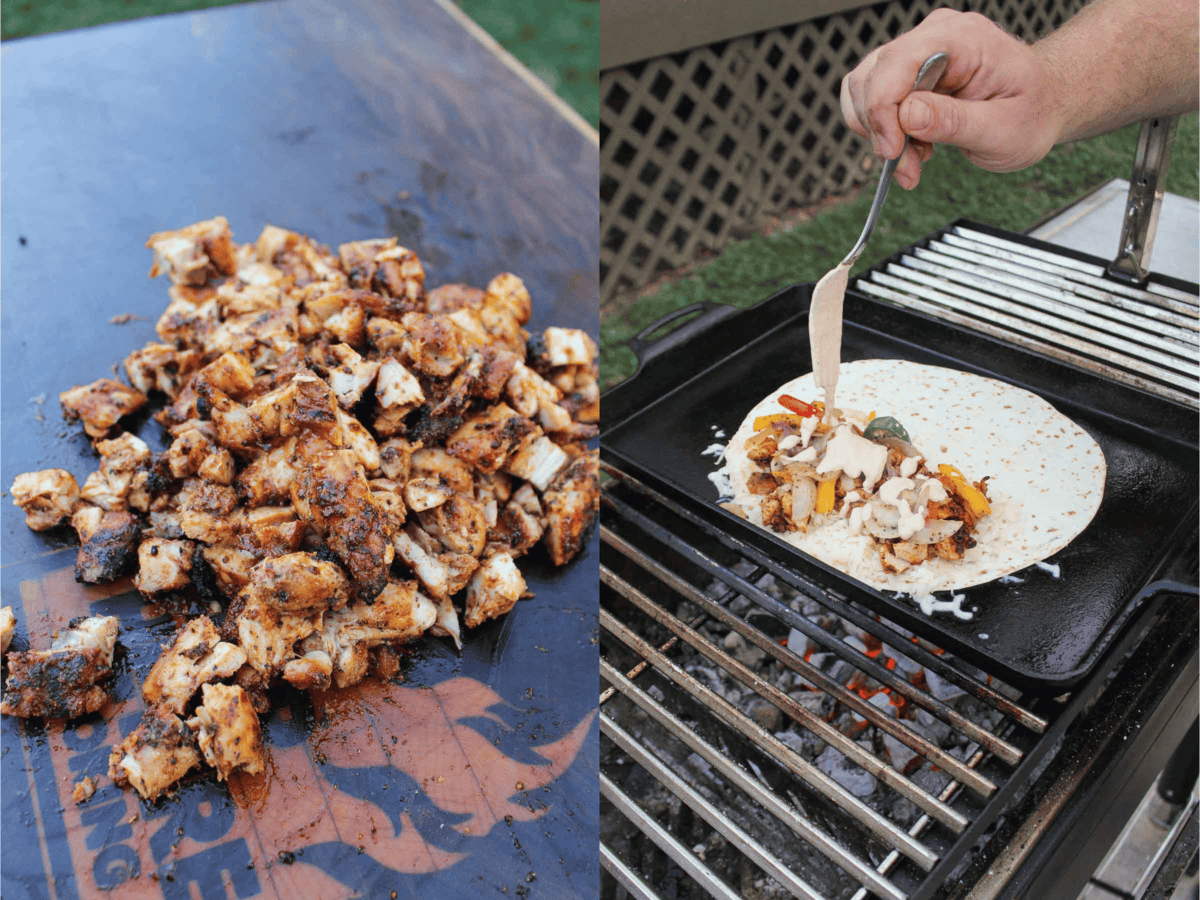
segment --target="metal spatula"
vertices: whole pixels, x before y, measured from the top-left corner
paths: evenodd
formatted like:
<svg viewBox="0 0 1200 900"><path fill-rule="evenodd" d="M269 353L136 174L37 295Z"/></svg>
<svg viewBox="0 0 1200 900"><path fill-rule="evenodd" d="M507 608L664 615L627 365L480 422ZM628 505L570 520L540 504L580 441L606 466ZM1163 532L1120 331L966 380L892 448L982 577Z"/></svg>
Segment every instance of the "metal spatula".
<svg viewBox="0 0 1200 900"><path fill-rule="evenodd" d="M816 386L824 391L825 421L829 421L833 413L841 347L843 303L850 269L862 252L877 222L900 156L909 141L906 135L901 154L884 162L880 179L864 228L856 244L840 264L820 279L813 291L809 314L809 336ZM928 58L919 71L912 90L928 91L933 89L944 73L948 63L948 53L940 52Z"/></svg>

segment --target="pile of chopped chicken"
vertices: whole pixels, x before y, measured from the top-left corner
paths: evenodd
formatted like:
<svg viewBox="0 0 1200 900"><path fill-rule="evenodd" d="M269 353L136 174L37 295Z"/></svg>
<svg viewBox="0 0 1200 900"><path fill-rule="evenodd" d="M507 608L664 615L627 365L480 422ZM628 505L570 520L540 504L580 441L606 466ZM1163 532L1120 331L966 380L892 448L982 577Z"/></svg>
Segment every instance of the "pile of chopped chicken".
<svg viewBox="0 0 1200 900"><path fill-rule="evenodd" d="M992 512L987 497L987 478L971 484L954 466L939 465L936 475L927 469L924 455L910 443L909 435L895 419L839 410L826 417L823 403L809 404L784 394L779 400L788 412L763 415L753 422L754 435L746 441L745 449L752 466L745 483L750 494L758 496L763 524L779 533L806 531L831 516L846 518L850 534L868 534L874 540L882 570L892 575L935 558L958 560L977 543L974 536L979 520Z"/></svg>
<svg viewBox="0 0 1200 900"><path fill-rule="evenodd" d="M146 601L191 600L212 612L184 622L143 685L146 717L112 755L109 776L153 800L203 760L223 779L238 767L253 774L264 766L259 716L268 709L267 688L282 681L303 689L352 686L371 671L396 672L396 647L427 632L461 642L460 618L469 628L510 611L527 588L515 561L541 543L554 565L565 565L579 550L599 509L598 458L585 442L597 434L599 399L595 342L583 331L553 327L530 337L531 297L518 276L500 273L483 289L453 283L427 291L421 262L392 238L343 244L336 255L302 235L268 225L254 244L237 245L222 217L150 237L155 274L170 276L170 302L156 325L159 338L123 360L130 385L107 377L59 395L66 416L80 419L101 461L82 486L63 468L24 473L10 490L33 530L70 523L79 536L76 578L92 584L130 574ZM104 704L101 681L113 656L109 639L106 655L83 645L12 655L3 711L15 715L80 716ZM156 417L170 437L161 454L118 425L146 404L152 394L166 399Z"/></svg>

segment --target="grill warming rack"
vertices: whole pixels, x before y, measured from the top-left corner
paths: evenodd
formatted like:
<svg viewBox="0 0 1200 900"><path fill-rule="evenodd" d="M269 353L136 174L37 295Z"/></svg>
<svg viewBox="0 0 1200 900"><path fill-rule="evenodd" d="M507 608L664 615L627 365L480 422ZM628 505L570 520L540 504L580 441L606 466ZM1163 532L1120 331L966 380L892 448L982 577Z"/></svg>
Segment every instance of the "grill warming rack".
<svg viewBox="0 0 1200 900"><path fill-rule="evenodd" d="M1068 726L1104 686L1104 669L1074 693L1057 698L1022 697L1019 692L775 562L629 474L602 462L606 477L601 569L601 797L709 897L745 896L670 828L611 772L636 763L680 810L684 805L711 837L735 847L756 874L776 883L760 896L909 900L929 897L972 863L972 848L994 830L998 816L1026 789ZM661 897L611 845L601 842L601 865L630 896L647 899ZM738 659L732 647L753 647L809 691L800 700ZM783 722L776 731L723 694L722 684L781 711ZM869 803L845 786L847 767L875 779ZM840 639L817 622L833 616L851 632ZM767 586L773 581L795 592L795 602L781 602ZM1111 661L1129 649L1128 636L1106 656ZM791 629L786 647L768 626ZM815 760L806 742L827 748ZM832 706L837 718L814 712ZM720 675L704 683L708 667Z"/></svg>
<svg viewBox="0 0 1200 900"><path fill-rule="evenodd" d="M958 224L856 279L855 289L879 300L894 303L1085 368L1121 382L1197 408L1200 385L1200 307L1195 293L1161 279L1152 279L1142 288L1106 278L1104 267L1069 255L1028 246L975 226Z"/></svg>

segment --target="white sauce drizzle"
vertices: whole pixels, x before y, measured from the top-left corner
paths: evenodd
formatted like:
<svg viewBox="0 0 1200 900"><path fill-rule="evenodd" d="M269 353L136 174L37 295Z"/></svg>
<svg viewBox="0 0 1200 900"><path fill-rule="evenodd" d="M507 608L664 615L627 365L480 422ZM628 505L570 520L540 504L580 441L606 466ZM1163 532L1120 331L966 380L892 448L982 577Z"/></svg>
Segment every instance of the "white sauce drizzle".
<svg viewBox="0 0 1200 900"><path fill-rule="evenodd" d="M900 466L899 471L902 478L911 478L917 470L919 463L919 457L905 457Z"/></svg>
<svg viewBox="0 0 1200 900"><path fill-rule="evenodd" d="M940 502L947 499L947 494L945 489L941 482L936 478L927 478L921 484L918 491L918 497L920 502Z"/></svg>
<svg viewBox="0 0 1200 900"><path fill-rule="evenodd" d="M999 583L1004 584L1023 584L1025 580L1014 575L1005 575L998 579Z"/></svg>
<svg viewBox="0 0 1200 900"><path fill-rule="evenodd" d="M914 592L911 596L925 615L930 616L937 612L950 612L957 618L961 620L973 620L973 613L962 609L962 601L966 598L965 594L952 594L949 600L938 600L932 592Z"/></svg>
<svg viewBox="0 0 1200 900"><path fill-rule="evenodd" d="M717 462L723 460L726 446L719 443L714 443L702 450L700 455L705 456L714 456Z"/></svg>
<svg viewBox="0 0 1200 900"><path fill-rule="evenodd" d="M808 448L795 455L792 459L799 462L810 463L816 460L817 455L817 451L815 447L808 447Z"/></svg>
<svg viewBox="0 0 1200 900"><path fill-rule="evenodd" d="M718 492L720 500L733 499L734 493L729 472L728 465L707 474L707 478L713 483Z"/></svg>
<svg viewBox="0 0 1200 900"><path fill-rule="evenodd" d="M820 423L818 416L814 415L802 419L800 437L802 446L807 448L814 432Z"/></svg>
<svg viewBox="0 0 1200 900"><path fill-rule="evenodd" d="M1061 575L1061 569L1060 565L1043 562L1040 561L1035 564L1038 568L1049 573L1053 579L1059 579Z"/></svg>
<svg viewBox="0 0 1200 900"><path fill-rule="evenodd" d="M784 452L801 443L801 439L799 435L791 434L793 435L787 435L778 442L778 451Z"/></svg>
<svg viewBox="0 0 1200 900"><path fill-rule="evenodd" d="M864 489L871 491L882 476L886 465L888 451L886 447L872 442L855 434L849 425L841 425L836 431L826 448L825 457L817 468L818 475L840 470L852 477L862 476L864 480Z"/></svg>
<svg viewBox="0 0 1200 900"><path fill-rule="evenodd" d="M849 516L848 530L851 535L855 535L860 533L866 521L871 518L873 512L871 503L867 503L852 510Z"/></svg>

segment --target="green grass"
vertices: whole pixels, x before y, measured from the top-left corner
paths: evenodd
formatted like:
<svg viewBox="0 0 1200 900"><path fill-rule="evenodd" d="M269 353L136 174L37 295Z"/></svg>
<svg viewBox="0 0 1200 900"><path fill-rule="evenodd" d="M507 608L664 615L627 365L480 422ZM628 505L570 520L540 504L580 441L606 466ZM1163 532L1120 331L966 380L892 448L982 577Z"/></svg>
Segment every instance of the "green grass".
<svg viewBox="0 0 1200 900"><path fill-rule="evenodd" d="M598 0L455 0L465 12L595 127L599 127L599 59ZM233 4L242 0L6 0L0 7L0 37L4 40L73 29L167 13L183 12Z"/></svg>
<svg viewBox="0 0 1200 900"><path fill-rule="evenodd" d="M924 169L919 187L910 193L893 185L876 229L856 267L858 272L960 217L1021 233L1112 177L1129 178L1138 132L1137 125L1110 134L1055 149L1045 160L1025 171L1000 176L976 168L956 148L940 147ZM672 310L706 299L745 308L790 283L817 280L843 258L860 234L875 189L873 184L851 199L837 203L811 221L796 224L792 229L730 245L720 256L643 296L613 303L619 311L601 322L601 381L607 386L631 375L635 365L633 353L619 344ZM1198 198L1198 117L1193 113L1180 120L1172 152L1167 190L1185 197ZM1112 248L1096 248L1096 256L1115 256L1117 237L1114 233Z"/></svg>

